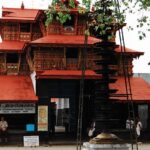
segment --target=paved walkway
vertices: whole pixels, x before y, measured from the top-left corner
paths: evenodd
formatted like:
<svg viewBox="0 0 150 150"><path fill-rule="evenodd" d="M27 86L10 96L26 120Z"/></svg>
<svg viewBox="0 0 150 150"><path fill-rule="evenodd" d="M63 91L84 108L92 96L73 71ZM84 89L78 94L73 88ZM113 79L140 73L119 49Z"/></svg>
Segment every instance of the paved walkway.
<svg viewBox="0 0 150 150"><path fill-rule="evenodd" d="M1 146L0 149L1 150L30 150L28 149L35 150L76 150L76 146L74 145L69 145L71 146L67 145L60 145L58 146L47 146L33 147L20 147L12 146L14 147L8 146L10 147L5 146ZM140 143L138 147L138 150L150 150L150 143ZM85 148L82 148L82 150L85 150Z"/></svg>

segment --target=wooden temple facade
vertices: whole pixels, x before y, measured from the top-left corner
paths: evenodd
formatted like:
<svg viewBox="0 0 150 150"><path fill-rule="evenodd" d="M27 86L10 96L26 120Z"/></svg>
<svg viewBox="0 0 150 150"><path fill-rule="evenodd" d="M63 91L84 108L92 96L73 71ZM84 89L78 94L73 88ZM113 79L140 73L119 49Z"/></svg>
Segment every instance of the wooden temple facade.
<svg viewBox="0 0 150 150"><path fill-rule="evenodd" d="M79 97L80 93L80 83L82 75L82 52L85 47L84 41L85 19L84 15L78 13L77 9L72 10L71 13L72 19L64 24L62 25L55 20L47 27L44 26L45 18L44 11L35 9L27 9L23 6L20 8L2 8L2 18L0 18L0 33L2 40L0 44L0 115L2 115L9 121L9 129L14 130L33 130L33 132L40 133L38 132L48 133L52 132L52 126L55 121L55 126L61 127L65 126L68 133L76 135ZM124 129L127 116L128 118L127 101L124 95L126 94L125 87L122 60L121 46L111 44L107 47L102 40L91 36L88 36L84 80L84 87L83 124L83 131L86 136L86 131L93 119L97 120L97 131L102 131L104 126L108 127L110 129ZM146 116L142 121L145 123L145 129L150 129L149 119L150 85L140 78L134 78L132 70L133 66L132 62L134 58L137 58L144 53L126 48L126 53L125 67L128 67L128 73L131 79L133 101L135 106L135 115ZM103 72L104 66L100 64L103 62L104 54L97 54L96 51L99 47L103 47L103 50L109 51L110 46L113 51L113 56L111 59L106 57L105 61L107 60L111 62L106 65L107 71ZM99 100L105 98L98 93L105 93L106 87L109 92L108 94L109 101ZM105 77L106 72L111 74L107 74L108 80L105 82L111 81L110 84L104 85L101 79ZM110 98L112 93L117 94L117 99ZM27 125L30 125L34 128L28 129ZM145 115L141 112L144 108ZM41 110L45 115L41 116ZM98 94L98 98L94 96ZM55 132L58 132L57 127ZM55 116L56 121L53 120Z"/></svg>

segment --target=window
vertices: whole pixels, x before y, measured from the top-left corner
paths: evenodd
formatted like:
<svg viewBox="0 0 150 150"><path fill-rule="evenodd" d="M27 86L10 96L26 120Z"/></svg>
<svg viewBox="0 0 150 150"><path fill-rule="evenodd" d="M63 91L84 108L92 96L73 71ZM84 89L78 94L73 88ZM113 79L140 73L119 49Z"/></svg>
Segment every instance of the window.
<svg viewBox="0 0 150 150"><path fill-rule="evenodd" d="M10 53L8 54L7 55L7 60L6 58L7 62L8 63L18 63L18 54L16 53Z"/></svg>
<svg viewBox="0 0 150 150"><path fill-rule="evenodd" d="M28 23L21 23L20 26L20 32L30 32L30 24Z"/></svg>
<svg viewBox="0 0 150 150"><path fill-rule="evenodd" d="M73 15L71 15L71 19L69 20L68 18L67 20L63 25L65 31L68 32L73 32L74 30L75 20L75 16Z"/></svg>
<svg viewBox="0 0 150 150"><path fill-rule="evenodd" d="M66 52L66 58L78 58L78 50L75 48L68 48Z"/></svg>
<svg viewBox="0 0 150 150"><path fill-rule="evenodd" d="M71 124L70 123L70 99L68 98L51 98L51 109L52 107L51 111L52 110L51 114L52 116L51 115L52 120L55 120L55 124L52 124L52 126L55 126L51 128L57 127L54 129L56 129L55 132L60 132L60 128L61 130L61 132L66 132L66 133L70 132L70 128L69 128Z"/></svg>

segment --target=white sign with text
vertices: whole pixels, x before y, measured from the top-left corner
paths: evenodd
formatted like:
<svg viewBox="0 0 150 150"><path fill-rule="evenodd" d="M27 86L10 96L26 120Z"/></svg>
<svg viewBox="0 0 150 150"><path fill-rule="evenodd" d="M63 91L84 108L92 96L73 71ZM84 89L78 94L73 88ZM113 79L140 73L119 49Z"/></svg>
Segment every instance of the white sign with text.
<svg viewBox="0 0 150 150"><path fill-rule="evenodd" d="M27 147L34 147L39 146L39 136L24 136L23 138L24 146Z"/></svg>
<svg viewBox="0 0 150 150"><path fill-rule="evenodd" d="M0 114L34 114L35 112L35 103L1 103L0 106Z"/></svg>

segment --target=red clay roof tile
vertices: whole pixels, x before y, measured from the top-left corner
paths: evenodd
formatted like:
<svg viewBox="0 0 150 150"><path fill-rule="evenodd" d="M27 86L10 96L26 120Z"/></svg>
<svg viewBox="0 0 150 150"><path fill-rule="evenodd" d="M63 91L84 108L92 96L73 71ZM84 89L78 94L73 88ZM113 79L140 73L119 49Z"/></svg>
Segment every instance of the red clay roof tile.
<svg viewBox="0 0 150 150"><path fill-rule="evenodd" d="M84 36L76 35L49 35L47 36L46 36L31 42L33 44L42 44L57 45L55 44L60 45L84 45L84 38L85 38ZM93 45L93 44L101 41L102 40L89 36L88 39L88 45Z"/></svg>
<svg viewBox="0 0 150 150"><path fill-rule="evenodd" d="M0 51L15 51L22 52L23 49L25 45L25 42L17 41L2 41L2 43L0 43Z"/></svg>
<svg viewBox="0 0 150 150"><path fill-rule="evenodd" d="M32 84L32 82L29 76L19 76L11 75L5 76L1 75L0 78L0 101L24 101L28 102L33 101L39 100L38 99L35 95Z"/></svg>
<svg viewBox="0 0 150 150"><path fill-rule="evenodd" d="M143 55L144 53L145 52L138 51L125 47L125 52L123 46L120 46L116 48L115 51L119 53L122 51L127 53L130 54L128 53L132 54Z"/></svg>
<svg viewBox="0 0 150 150"><path fill-rule="evenodd" d="M82 75L82 71L80 70L48 70L44 71L41 71L37 72L37 78L44 78L59 79L80 79ZM90 70L86 70L85 73L85 79L96 79L100 78L100 75L96 74L94 71Z"/></svg>
<svg viewBox="0 0 150 150"><path fill-rule="evenodd" d="M137 77L132 77L130 78L131 88L133 101L138 102L144 102L142 101L150 102L150 84L146 82L143 78ZM118 89L117 94L126 94L125 85L125 79L122 77L118 77L116 83L110 84L110 88L117 89ZM124 102L128 102L127 101L126 97L120 97L120 99L119 97L120 101Z"/></svg>
<svg viewBox="0 0 150 150"><path fill-rule="evenodd" d="M2 17L1 20L27 20L25 21L29 20L32 21L36 20L37 17L40 11L39 9L28 9L24 8L26 9L16 8L2 8L2 11L7 13L4 14L6 15Z"/></svg>

